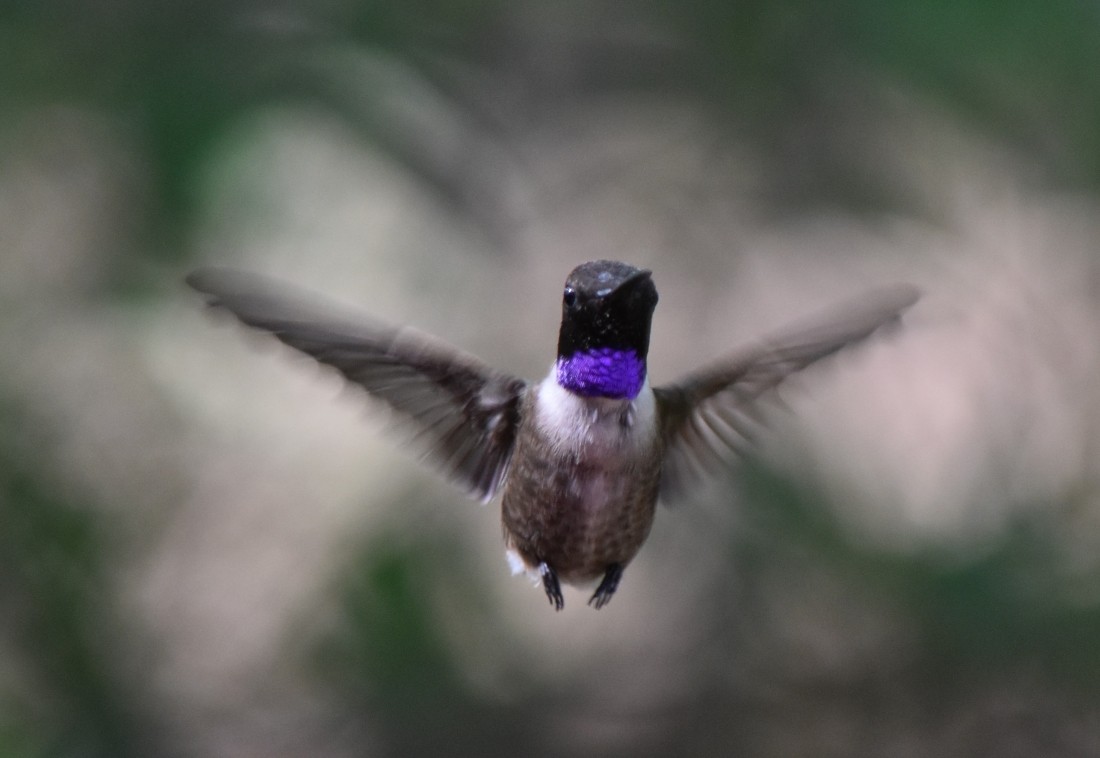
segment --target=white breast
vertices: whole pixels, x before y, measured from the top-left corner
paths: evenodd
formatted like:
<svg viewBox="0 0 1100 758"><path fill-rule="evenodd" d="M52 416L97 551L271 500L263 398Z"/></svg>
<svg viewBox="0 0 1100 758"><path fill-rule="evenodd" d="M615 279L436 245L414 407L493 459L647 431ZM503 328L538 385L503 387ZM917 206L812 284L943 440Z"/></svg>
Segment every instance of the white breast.
<svg viewBox="0 0 1100 758"><path fill-rule="evenodd" d="M581 397L561 387L552 370L550 375L539 384L536 406L536 422L541 432L558 452L572 452L588 460L599 459L610 454L630 458L633 452L641 452L649 447L655 439L656 409L654 396L647 379L637 397L632 400Z"/></svg>

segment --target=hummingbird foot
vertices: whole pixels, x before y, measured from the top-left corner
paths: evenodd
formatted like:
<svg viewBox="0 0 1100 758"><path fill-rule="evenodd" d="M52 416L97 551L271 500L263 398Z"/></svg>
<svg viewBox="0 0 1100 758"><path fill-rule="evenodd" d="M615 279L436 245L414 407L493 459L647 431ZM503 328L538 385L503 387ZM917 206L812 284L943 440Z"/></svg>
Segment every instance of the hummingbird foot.
<svg viewBox="0 0 1100 758"><path fill-rule="evenodd" d="M604 607L609 601L617 589L623 575L623 568L621 564L615 563L608 566L603 578L592 597L588 600L588 605L593 606L597 609Z"/></svg>
<svg viewBox="0 0 1100 758"><path fill-rule="evenodd" d="M550 565L545 562L541 562L538 566L538 571L542 581L544 589L549 600L556 610L561 611L564 605L564 599L562 594L559 580L556 572Z"/></svg>

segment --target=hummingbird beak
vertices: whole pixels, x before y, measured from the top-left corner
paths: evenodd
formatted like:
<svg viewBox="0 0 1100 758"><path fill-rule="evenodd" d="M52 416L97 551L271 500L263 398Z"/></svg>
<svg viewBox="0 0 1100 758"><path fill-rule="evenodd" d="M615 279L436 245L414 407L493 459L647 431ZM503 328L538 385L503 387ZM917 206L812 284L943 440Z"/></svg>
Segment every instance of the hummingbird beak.
<svg viewBox="0 0 1100 758"><path fill-rule="evenodd" d="M623 287L635 284L643 280L650 279L652 274L651 270L641 269L626 279L622 284Z"/></svg>
<svg viewBox="0 0 1100 758"><path fill-rule="evenodd" d="M641 282L650 278L652 273L650 270L641 269L634 272L613 286L599 289L595 294L599 297L605 297L614 293L626 290L635 286Z"/></svg>

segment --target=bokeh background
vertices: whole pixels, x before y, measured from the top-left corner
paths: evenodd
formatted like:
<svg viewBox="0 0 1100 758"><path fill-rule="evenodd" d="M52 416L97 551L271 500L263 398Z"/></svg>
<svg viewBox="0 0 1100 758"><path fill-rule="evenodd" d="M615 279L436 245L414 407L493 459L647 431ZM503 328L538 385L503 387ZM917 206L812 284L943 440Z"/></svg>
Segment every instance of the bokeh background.
<svg viewBox="0 0 1100 758"><path fill-rule="evenodd" d="M0 756L352 757L421 755L1080 756L1100 754L1100 501L1097 490L1100 186L1100 5L1092 0L620 2L289 0L6 0L0 21ZM181 278L197 264L231 265L272 273L395 322L413 322L519 375L541 377L553 358L561 283L572 265L601 256L652 267L660 293L650 370L657 383L875 283L910 281L925 293L901 329L806 372L765 405L755 451L688 501L665 509L612 604L597 614L574 589L558 615L526 580L507 576L495 505L475 506L395 443L387 414L322 370L207 314Z"/></svg>

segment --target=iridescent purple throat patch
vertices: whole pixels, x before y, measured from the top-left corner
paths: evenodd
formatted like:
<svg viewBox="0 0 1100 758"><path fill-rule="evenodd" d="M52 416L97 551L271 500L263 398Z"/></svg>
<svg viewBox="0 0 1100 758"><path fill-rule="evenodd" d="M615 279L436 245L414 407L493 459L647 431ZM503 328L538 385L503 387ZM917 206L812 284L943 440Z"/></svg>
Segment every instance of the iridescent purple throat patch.
<svg viewBox="0 0 1100 758"><path fill-rule="evenodd" d="M559 385L577 394L588 397L633 398L639 394L645 380L645 360L639 359L635 351L606 348L601 348L576 353L568 358L559 358L556 364L556 377Z"/></svg>

